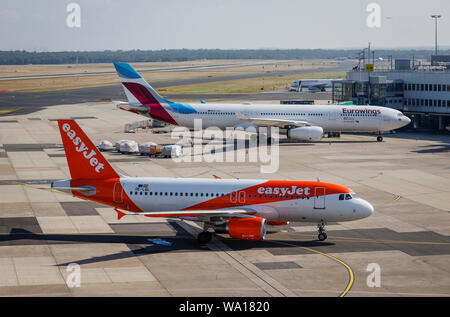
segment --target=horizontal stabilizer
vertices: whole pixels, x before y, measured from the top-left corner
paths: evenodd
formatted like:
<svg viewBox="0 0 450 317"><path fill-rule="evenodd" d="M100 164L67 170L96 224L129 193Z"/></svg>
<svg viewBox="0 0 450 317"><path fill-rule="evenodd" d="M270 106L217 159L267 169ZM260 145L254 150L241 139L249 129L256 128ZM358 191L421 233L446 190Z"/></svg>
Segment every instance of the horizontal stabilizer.
<svg viewBox="0 0 450 317"><path fill-rule="evenodd" d="M132 104L124 102L120 102L114 101L114 104L115 102L117 108L124 110L131 111L133 111L141 113L148 113L150 109L149 107L141 104Z"/></svg>

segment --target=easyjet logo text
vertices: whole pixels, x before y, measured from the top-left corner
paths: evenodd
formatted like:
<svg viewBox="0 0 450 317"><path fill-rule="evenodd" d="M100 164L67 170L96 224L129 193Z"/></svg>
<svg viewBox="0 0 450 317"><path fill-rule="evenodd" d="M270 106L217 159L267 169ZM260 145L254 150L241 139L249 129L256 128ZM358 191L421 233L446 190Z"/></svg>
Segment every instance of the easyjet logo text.
<svg viewBox="0 0 450 317"><path fill-rule="evenodd" d="M73 142L75 146L76 151L81 153L82 152L84 158L89 161L89 164L93 167L95 167L95 171L98 173L104 168L104 164L103 163L99 163L98 159L95 157L96 153L94 149L90 150L89 149L80 138L81 137L76 136L76 132L70 128L72 127L67 123L66 123L62 125L62 129Z"/></svg>
<svg viewBox="0 0 450 317"><path fill-rule="evenodd" d="M307 195L307 197L310 193L310 189L309 187L305 187L305 188L294 186L289 187L291 188L277 187L258 187L257 192L260 194L274 194L276 195L280 194L284 196L285 195Z"/></svg>

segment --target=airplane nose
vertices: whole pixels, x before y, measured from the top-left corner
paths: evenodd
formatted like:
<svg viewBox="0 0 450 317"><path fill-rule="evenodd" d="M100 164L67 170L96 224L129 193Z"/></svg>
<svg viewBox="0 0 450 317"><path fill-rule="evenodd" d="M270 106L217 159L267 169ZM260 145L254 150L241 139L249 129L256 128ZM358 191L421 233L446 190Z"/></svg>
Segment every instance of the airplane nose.
<svg viewBox="0 0 450 317"><path fill-rule="evenodd" d="M374 210L373 206L368 202L364 200L361 200L360 214L361 218L365 218L368 217L373 214Z"/></svg>
<svg viewBox="0 0 450 317"><path fill-rule="evenodd" d="M411 119L405 116L405 122L406 124L404 125L408 125L411 121Z"/></svg>

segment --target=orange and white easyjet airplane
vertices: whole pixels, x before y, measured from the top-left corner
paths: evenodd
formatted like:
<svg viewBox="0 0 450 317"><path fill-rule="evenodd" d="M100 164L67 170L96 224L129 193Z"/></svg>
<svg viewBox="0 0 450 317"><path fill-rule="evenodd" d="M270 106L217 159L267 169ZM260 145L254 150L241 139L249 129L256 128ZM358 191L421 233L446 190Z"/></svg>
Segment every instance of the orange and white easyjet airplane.
<svg viewBox="0 0 450 317"><path fill-rule="evenodd" d="M340 185L315 181L273 180L255 180L171 178L127 177L116 172L74 120L58 120L59 127L71 176L71 179L52 182L52 189L68 192L80 198L97 202L115 208L119 219L128 214L135 214L151 217L174 217L204 222L204 231L198 235L199 243L204 244L211 240L212 234L208 229L213 229L217 232L226 232L233 238L252 240L261 240L265 238L266 232L265 224L272 225L285 225L289 221L318 223L319 232L318 239L322 241L328 238L323 227L328 221L338 222L355 220L370 216L373 212L372 205L359 197L350 189Z"/></svg>

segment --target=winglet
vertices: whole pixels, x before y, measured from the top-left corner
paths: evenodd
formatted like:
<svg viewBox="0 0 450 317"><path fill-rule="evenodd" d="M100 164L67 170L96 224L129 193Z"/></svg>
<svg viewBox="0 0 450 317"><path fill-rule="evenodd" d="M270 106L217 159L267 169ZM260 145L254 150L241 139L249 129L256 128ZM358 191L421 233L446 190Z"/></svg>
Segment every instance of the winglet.
<svg viewBox="0 0 450 317"><path fill-rule="evenodd" d="M123 212L116 208L115 210L117 213L117 220L121 220L122 217L126 215L127 214Z"/></svg>

